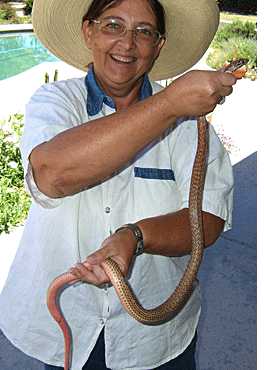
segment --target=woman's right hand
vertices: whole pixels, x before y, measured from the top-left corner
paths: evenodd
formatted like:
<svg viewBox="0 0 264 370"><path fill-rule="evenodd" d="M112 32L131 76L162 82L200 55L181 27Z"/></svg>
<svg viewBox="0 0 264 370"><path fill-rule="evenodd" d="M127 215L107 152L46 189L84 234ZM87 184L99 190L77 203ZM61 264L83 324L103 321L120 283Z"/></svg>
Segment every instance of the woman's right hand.
<svg viewBox="0 0 264 370"><path fill-rule="evenodd" d="M192 70L179 77L174 81L165 89L163 91L167 99L170 103L173 109L173 113L176 117L187 116L201 116L209 113L214 110L215 106L222 100L222 98L231 94L233 90L232 86L236 83L237 79L233 74L219 71L204 71Z"/></svg>

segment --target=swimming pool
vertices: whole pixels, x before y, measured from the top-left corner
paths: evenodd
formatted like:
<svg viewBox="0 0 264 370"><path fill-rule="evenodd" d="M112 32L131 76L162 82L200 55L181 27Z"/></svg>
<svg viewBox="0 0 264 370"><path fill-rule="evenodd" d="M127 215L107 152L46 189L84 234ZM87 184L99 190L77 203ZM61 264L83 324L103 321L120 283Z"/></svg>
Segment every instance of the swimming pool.
<svg viewBox="0 0 264 370"><path fill-rule="evenodd" d="M22 33L9 35L9 34L0 35L0 81L7 78L18 74L43 62L48 62L61 61L51 54L38 40L34 33L30 32L31 33Z"/></svg>

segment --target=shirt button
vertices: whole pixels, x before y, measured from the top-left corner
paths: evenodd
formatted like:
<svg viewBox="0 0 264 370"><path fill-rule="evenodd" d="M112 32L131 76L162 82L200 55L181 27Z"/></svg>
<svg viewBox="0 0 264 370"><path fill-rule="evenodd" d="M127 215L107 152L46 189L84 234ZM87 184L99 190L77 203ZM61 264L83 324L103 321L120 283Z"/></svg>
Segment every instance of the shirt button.
<svg viewBox="0 0 264 370"><path fill-rule="evenodd" d="M105 207L105 213L109 214L110 212L110 207Z"/></svg>
<svg viewBox="0 0 264 370"><path fill-rule="evenodd" d="M99 322L101 322L99 323L103 325L104 324L104 320L102 319L101 318Z"/></svg>

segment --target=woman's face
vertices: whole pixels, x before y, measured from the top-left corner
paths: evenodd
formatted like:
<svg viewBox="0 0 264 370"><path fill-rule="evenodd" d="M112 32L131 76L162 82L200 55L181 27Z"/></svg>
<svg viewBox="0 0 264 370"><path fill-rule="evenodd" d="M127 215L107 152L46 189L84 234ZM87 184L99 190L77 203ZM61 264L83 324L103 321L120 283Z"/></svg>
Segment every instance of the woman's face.
<svg viewBox="0 0 264 370"><path fill-rule="evenodd" d="M144 45L136 43L131 32L127 32L124 36L113 40L106 37L99 30L99 25L93 22L90 26L87 20L83 26L83 31L86 43L92 52L94 63L94 71L97 79L102 88L106 91L109 89L120 90L133 88L141 79L144 73L148 71L153 62L157 57L161 48L164 43L164 38L160 38L158 45L154 46ZM116 18L127 27L128 30L134 30L138 25L145 24L151 24L156 30L156 18L151 8L146 0L124 0L121 4L113 8L107 9L97 20L105 19L109 17Z"/></svg>

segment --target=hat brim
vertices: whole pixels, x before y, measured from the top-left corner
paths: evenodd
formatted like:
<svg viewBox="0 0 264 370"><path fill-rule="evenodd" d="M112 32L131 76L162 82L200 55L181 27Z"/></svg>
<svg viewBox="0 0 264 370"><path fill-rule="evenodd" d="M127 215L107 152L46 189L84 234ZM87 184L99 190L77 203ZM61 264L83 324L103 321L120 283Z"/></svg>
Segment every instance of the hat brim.
<svg viewBox="0 0 264 370"><path fill-rule="evenodd" d="M219 10L215 0L160 0L160 3L164 6L166 14L166 41L149 75L153 80L160 80L174 77L186 71L199 61L208 48L217 30L219 22ZM87 66L92 60L92 55L85 43L82 31L82 18L87 12L92 0L85 1L81 0L34 0L32 16L34 32L40 41L50 52L63 61L74 67L87 72Z"/></svg>

